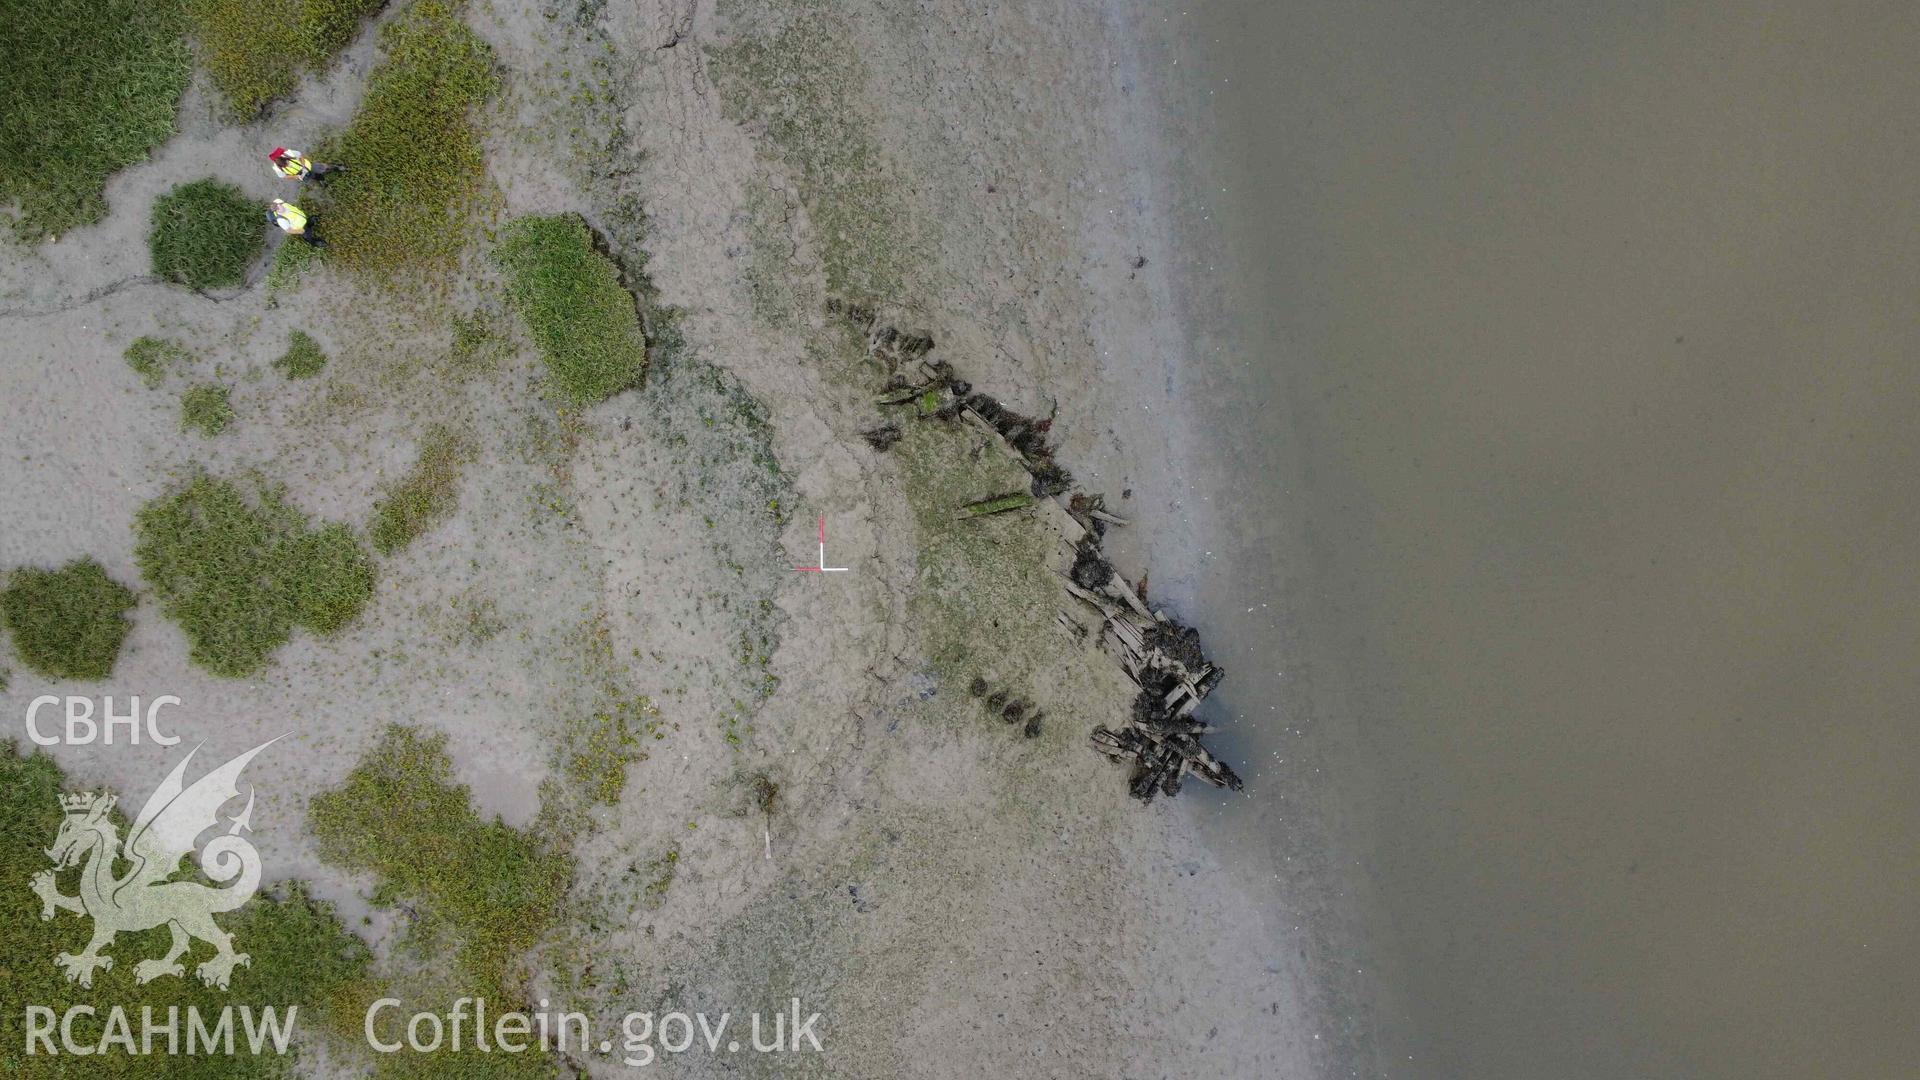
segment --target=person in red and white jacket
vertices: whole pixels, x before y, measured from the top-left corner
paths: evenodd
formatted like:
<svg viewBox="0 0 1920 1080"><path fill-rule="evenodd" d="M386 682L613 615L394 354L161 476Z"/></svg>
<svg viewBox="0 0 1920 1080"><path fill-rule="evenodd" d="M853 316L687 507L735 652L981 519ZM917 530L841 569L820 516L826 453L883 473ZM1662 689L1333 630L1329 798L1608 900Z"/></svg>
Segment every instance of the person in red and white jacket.
<svg viewBox="0 0 1920 1080"><path fill-rule="evenodd" d="M316 163L300 151L276 146L269 156L275 171L285 178L304 181L310 177L323 180L331 173L346 171L344 165Z"/></svg>

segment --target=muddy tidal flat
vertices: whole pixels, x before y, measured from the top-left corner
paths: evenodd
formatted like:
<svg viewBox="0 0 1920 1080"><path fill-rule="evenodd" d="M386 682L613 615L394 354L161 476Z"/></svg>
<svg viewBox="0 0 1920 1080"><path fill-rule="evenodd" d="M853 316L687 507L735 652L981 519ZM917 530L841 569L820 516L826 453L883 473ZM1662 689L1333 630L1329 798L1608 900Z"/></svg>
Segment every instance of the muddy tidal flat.
<svg viewBox="0 0 1920 1080"><path fill-rule="evenodd" d="M1152 560L1185 544L1168 516L1184 483L1166 467L1175 419L1141 412L1139 388L1165 361L1168 226L1137 162L1136 50L1106 5L746 1L541 4L445 0L269 5L85 2L57 9L9 3L0 199L11 213L0 247L0 571L6 572L0 875L2 1063L18 1075L499 1076L1145 1077L1298 1076L1330 1069L1351 1022L1330 1017L1295 910L1208 844L1212 814L1236 796L1200 786L1144 807L1087 735L1132 716L1139 687L1091 635L1066 628L1059 523L1020 492L1111 516L1103 571L1161 608ZM106 1019L145 1007L297 1012L289 1039L225 1055L130 1052ZM991 401L992 424L898 398L896 358L874 327L927 343L917 356ZM278 146L345 171L287 178L267 158ZM133 904L175 875L180 913ZM273 199L301 207L305 236L268 222ZM690 1037L727 1013L731 1034Z"/></svg>

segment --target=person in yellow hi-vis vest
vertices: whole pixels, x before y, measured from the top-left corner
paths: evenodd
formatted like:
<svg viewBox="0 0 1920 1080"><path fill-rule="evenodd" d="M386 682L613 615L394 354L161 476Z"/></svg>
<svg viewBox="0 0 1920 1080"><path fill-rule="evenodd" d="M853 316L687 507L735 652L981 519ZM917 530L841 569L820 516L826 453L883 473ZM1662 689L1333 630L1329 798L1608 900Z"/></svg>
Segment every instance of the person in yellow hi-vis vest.
<svg viewBox="0 0 1920 1080"><path fill-rule="evenodd" d="M270 161L278 175L303 182L310 177L323 181L331 173L345 171L345 166L314 162L300 151L277 146L269 155Z"/></svg>
<svg viewBox="0 0 1920 1080"><path fill-rule="evenodd" d="M297 206L276 198L270 205L268 216L282 232L289 236L298 238L315 247L323 247L324 243L310 226L308 215Z"/></svg>

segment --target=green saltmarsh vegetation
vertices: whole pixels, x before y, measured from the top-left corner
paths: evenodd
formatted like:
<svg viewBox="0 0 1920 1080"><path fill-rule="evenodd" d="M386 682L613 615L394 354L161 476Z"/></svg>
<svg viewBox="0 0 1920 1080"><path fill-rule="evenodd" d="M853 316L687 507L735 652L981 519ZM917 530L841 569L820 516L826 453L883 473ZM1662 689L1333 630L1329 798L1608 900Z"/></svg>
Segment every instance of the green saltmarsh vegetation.
<svg viewBox="0 0 1920 1080"><path fill-rule="evenodd" d="M141 507L135 518L135 560L166 615L179 624L189 640L191 661L220 676L243 677L261 670L298 627L323 635L335 633L356 618L373 591L373 574L369 560L352 532L339 523L315 526L277 490L262 486L250 492L232 481L202 475Z"/></svg>

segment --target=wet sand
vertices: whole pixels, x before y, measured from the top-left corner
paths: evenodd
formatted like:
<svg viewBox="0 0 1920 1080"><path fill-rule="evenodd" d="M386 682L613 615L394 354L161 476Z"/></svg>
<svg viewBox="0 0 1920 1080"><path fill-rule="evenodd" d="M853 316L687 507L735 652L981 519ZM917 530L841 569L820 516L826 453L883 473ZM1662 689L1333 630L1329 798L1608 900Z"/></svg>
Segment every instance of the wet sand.
<svg viewBox="0 0 1920 1080"><path fill-rule="evenodd" d="M1248 876L1272 875L1272 905L1306 924L1296 947L1316 957L1344 1071L1357 1075L1519 1077L1898 1075L1918 1055L1915 874L1916 547L1914 305L1920 270L1909 236L1918 156L1907 117L1920 83L1910 9L1780 7L1732 21L1700 4L1675 9L1236 2L1135 11L1141 54L1179 143L1163 191L1186 254L1168 302L1189 330L1169 347L1167 386L1194 437L1176 460L1188 483L1175 516L1201 541L1196 555L1154 551L1155 582L1204 627L1232 673L1218 698L1236 724L1224 747L1252 767L1251 799L1216 803L1217 835ZM1285 867L1318 860L1319 885L1284 877Z"/></svg>

